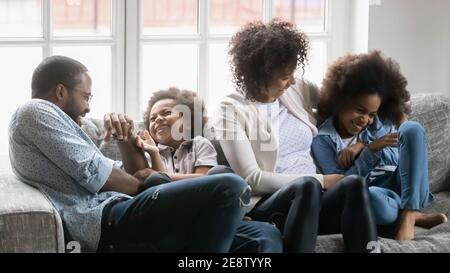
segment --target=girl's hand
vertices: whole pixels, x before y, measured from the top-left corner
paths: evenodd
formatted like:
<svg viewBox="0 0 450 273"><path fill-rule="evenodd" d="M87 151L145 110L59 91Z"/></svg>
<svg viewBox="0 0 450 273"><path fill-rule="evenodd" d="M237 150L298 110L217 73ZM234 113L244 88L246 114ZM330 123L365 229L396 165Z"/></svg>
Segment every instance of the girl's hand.
<svg viewBox="0 0 450 273"><path fill-rule="evenodd" d="M150 153L159 153L159 150L149 132L146 129L143 133L143 135L141 138L142 132L142 130L139 130L136 135L135 138L135 144L142 149Z"/></svg>
<svg viewBox="0 0 450 273"><path fill-rule="evenodd" d="M354 144L349 146L341 151L338 157L338 162L340 166L346 169L347 169L352 166L355 159L360 153L364 148L366 146L362 143L358 142Z"/></svg>
<svg viewBox="0 0 450 273"><path fill-rule="evenodd" d="M368 145L368 148L373 152L379 151L387 147L397 147L398 143L398 133L397 132L393 133L387 134L380 138L372 142Z"/></svg>

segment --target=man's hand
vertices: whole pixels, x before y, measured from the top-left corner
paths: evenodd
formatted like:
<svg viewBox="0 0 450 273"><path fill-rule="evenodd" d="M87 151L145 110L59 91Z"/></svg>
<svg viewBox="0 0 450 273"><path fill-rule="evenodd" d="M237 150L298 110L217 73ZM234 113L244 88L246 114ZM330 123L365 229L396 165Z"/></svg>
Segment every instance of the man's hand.
<svg viewBox="0 0 450 273"><path fill-rule="evenodd" d="M372 142L368 145L368 148L373 152L379 151L387 147L397 147L398 143L398 133L397 132L393 133L387 134L380 138Z"/></svg>
<svg viewBox="0 0 450 273"><path fill-rule="evenodd" d="M341 151L338 157L338 162L340 166L346 169L347 169L352 166L355 159L361 152L364 148L366 146L362 143L358 142L354 144L349 146Z"/></svg>
<svg viewBox="0 0 450 273"><path fill-rule="evenodd" d="M150 168L146 168L141 170L140 170L136 172L133 176L142 182L149 176L157 172Z"/></svg>
<svg viewBox="0 0 450 273"><path fill-rule="evenodd" d="M159 150L155 142L148 131L146 129L143 133L142 130L138 130L137 134L135 136L135 144L142 149L150 153L150 154L155 153L159 153Z"/></svg>
<svg viewBox="0 0 450 273"><path fill-rule="evenodd" d="M105 141L110 141L111 136L115 134L118 140L123 141L127 141L129 135L134 127L134 123L132 119L126 115L122 114L112 113L108 113L110 114L105 114L104 119L104 127L106 132Z"/></svg>
<svg viewBox="0 0 450 273"><path fill-rule="evenodd" d="M336 174L333 174L329 175L323 175L324 181L324 189L327 190L331 188L333 186L340 180L345 177L343 176L345 175Z"/></svg>

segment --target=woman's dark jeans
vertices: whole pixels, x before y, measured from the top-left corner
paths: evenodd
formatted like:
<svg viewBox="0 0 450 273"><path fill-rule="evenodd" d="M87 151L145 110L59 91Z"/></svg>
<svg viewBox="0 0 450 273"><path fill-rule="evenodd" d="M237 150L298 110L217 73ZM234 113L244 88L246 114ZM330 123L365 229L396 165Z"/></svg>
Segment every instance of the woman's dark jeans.
<svg viewBox="0 0 450 273"><path fill-rule="evenodd" d="M315 252L317 234L343 233L346 252L368 252L367 245L370 241L377 241L376 231L365 181L361 176L348 176L341 180L329 190L323 193L320 183L312 177L305 177L299 178L287 184L273 194L259 201L249 215L253 219L272 222L282 231L283 235L284 248L286 252Z"/></svg>
<svg viewBox="0 0 450 273"><path fill-rule="evenodd" d="M372 209L367 185L365 180L362 176L350 175L337 182L337 184L323 194L322 198L319 225L319 234L330 234L343 233L344 247L346 252L370 252L372 249L368 246L368 242L377 242L377 231Z"/></svg>

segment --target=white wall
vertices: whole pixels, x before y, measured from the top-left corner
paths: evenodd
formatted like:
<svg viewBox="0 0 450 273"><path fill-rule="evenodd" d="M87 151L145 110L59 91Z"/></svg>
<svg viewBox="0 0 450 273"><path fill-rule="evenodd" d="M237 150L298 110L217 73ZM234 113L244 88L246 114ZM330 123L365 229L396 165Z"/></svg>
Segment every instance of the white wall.
<svg viewBox="0 0 450 273"><path fill-rule="evenodd" d="M450 15L450 0L377 0L381 5L371 5L369 19L369 38L368 49L380 49L388 56L397 60L400 64L402 73L408 78L410 93L427 92L440 92L450 95Z"/></svg>

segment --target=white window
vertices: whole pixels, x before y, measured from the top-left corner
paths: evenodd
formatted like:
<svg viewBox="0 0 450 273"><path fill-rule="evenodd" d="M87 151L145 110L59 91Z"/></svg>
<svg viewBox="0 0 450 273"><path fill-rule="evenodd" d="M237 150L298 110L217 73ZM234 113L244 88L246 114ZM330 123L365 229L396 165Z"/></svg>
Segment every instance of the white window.
<svg viewBox="0 0 450 273"><path fill-rule="evenodd" d="M343 27L335 27L335 23L342 19L346 1L311 0L103 0L0 0L0 72L3 92L8 99L0 100L0 156L8 153L7 129L10 118L16 107L31 98L31 77L33 70L45 56L64 55L75 58L87 66L93 79L91 110L89 116L99 118L109 111L126 112L136 119L141 119L145 105L152 92L172 86L197 91L205 99L210 110L218 103L221 97L233 91L233 87L227 53L229 40L239 27L248 21L259 20L266 22L278 16L295 22L310 38L312 47L309 66L306 71L306 77L320 84L327 62L344 52Z"/></svg>
<svg viewBox="0 0 450 273"><path fill-rule="evenodd" d="M338 4L325 0L177 0L142 0L127 2L127 53L126 112L139 119L152 92L172 86L197 91L205 100L211 114L223 96L230 93L234 90L227 51L230 38L245 23L256 20L267 22L276 17L286 19L297 24L310 38L311 48L309 64L305 72L305 77L320 85L327 63L344 52L340 41L333 42L333 37L343 38L342 28L332 28L332 22L342 19L342 5L347 2L340 0Z"/></svg>
<svg viewBox="0 0 450 273"><path fill-rule="evenodd" d="M17 107L31 98L31 76L34 69L44 57L55 55L64 55L77 59L87 66L93 79L92 89L94 96L91 102L91 116L100 117L106 112L110 111L118 106L123 110L123 99L119 94L124 92L123 83L123 58L122 33L118 32L118 24L122 24L117 13L119 4L124 1L106 0L0 0L0 58L1 62L0 73L2 81L3 92L9 99L0 101L1 117L0 154L8 154L7 129L10 118Z"/></svg>

